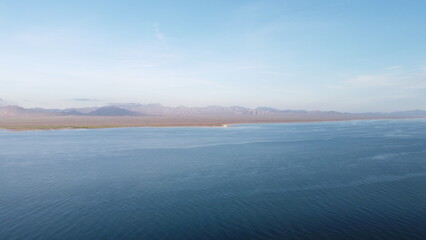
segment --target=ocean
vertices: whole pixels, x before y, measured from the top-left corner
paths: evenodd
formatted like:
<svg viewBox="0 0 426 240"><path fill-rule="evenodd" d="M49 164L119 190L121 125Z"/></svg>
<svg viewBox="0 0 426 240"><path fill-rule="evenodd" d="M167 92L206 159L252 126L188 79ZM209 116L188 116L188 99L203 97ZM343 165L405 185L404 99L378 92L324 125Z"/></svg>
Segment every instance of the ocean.
<svg viewBox="0 0 426 240"><path fill-rule="evenodd" d="M0 239L198 239L380 239L426 239L426 120L389 120L272 124L246 124L227 127L129 128L78 130L29 131L21 132L0 131Z"/></svg>

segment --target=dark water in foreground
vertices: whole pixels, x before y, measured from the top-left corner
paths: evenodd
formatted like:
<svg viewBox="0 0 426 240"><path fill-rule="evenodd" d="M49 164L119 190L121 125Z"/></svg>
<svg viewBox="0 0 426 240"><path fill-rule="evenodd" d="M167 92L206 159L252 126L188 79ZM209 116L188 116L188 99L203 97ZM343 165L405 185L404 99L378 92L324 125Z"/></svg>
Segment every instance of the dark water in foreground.
<svg viewBox="0 0 426 240"><path fill-rule="evenodd" d="M266 124L244 125L226 128L140 128L22 132L0 131L0 239L243 239L426 239L426 120L383 120L300 124Z"/></svg>

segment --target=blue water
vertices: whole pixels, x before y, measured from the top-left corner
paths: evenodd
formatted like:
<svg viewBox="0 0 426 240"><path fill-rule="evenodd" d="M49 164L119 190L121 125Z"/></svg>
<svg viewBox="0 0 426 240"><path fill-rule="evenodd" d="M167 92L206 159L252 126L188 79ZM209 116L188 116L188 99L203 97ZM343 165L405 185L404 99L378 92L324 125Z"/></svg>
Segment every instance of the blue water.
<svg viewBox="0 0 426 240"><path fill-rule="evenodd" d="M227 128L136 128L16 132L0 131L0 239L263 239L426 239L426 120L378 120L316 123L235 125Z"/></svg>

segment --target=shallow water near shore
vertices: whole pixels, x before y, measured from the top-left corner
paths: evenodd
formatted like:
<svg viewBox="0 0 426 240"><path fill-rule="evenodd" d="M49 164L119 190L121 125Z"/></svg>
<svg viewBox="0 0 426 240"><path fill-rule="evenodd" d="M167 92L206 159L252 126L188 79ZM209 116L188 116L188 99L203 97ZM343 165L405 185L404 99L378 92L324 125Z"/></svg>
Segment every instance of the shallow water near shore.
<svg viewBox="0 0 426 240"><path fill-rule="evenodd" d="M370 121L270 124L249 124L213 128L180 127L176 128L131 128L16 132L0 131L0 239L394 239L426 239L426 120L375 120Z"/></svg>

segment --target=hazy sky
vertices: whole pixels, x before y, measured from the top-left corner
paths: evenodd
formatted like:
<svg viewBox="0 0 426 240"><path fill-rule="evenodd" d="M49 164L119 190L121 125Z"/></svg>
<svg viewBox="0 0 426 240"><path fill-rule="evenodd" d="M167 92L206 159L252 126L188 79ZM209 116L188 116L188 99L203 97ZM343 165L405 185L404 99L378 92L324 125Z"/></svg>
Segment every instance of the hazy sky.
<svg viewBox="0 0 426 240"><path fill-rule="evenodd" d="M238 105L249 107L266 106L288 109L309 109L349 111L386 111L416 109L426 109L426 1L358 0L313 1L295 0L259 1L217 0L213 1L159 0L112 1L102 0L44 1L0 0L0 98L22 106L62 107L102 105L108 103L121 102L160 103L173 106Z"/></svg>

